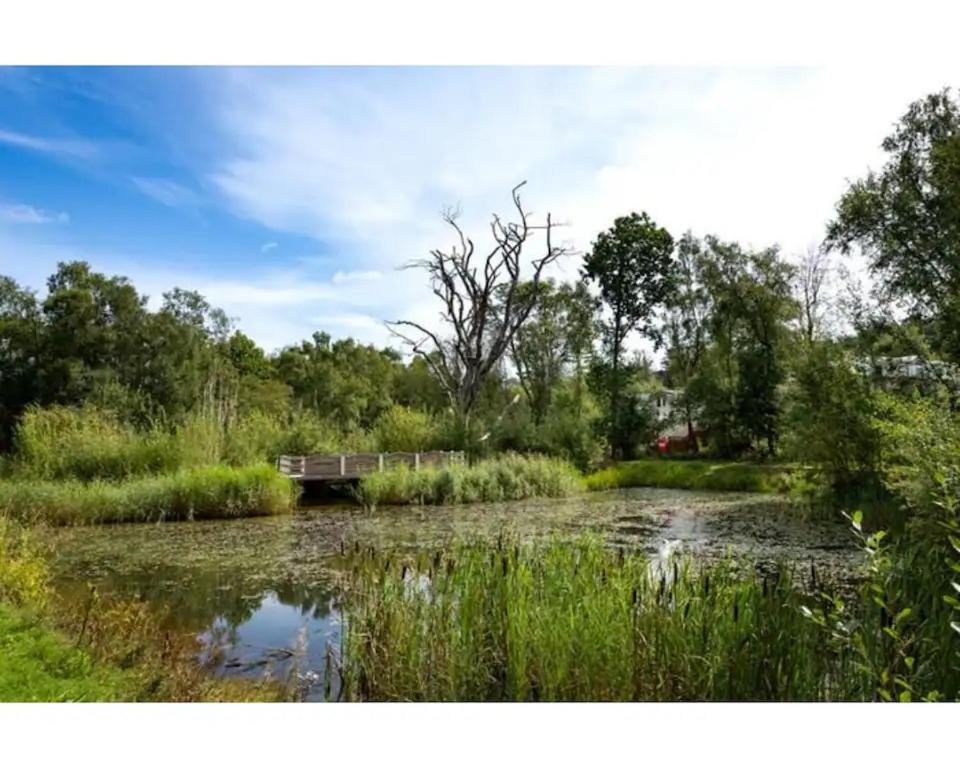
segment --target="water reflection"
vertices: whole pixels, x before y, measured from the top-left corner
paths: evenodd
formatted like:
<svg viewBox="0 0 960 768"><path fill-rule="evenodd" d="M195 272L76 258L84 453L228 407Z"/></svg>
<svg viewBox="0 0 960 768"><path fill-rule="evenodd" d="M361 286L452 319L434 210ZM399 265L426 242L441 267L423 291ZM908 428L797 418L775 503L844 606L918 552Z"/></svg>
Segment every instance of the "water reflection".
<svg viewBox="0 0 960 768"><path fill-rule="evenodd" d="M126 596L140 596L164 608L174 626L197 634L203 660L220 675L296 679L307 699L323 699L326 684L335 689L330 654L339 651L341 635L335 557L344 541L411 551L432 549L457 536L496 536L507 528L528 541L590 529L602 532L613 545L646 551L655 561L681 550L706 558L747 555L763 564L794 562L804 569L814 566L822 573L850 573L860 558L841 516L834 520L809 519L800 508L783 499L743 494L716 494L648 489L629 489L562 501L546 500L452 507L383 509L372 515L353 508L309 510L287 517L66 529L54 532L59 582L64 586L91 583Z"/></svg>

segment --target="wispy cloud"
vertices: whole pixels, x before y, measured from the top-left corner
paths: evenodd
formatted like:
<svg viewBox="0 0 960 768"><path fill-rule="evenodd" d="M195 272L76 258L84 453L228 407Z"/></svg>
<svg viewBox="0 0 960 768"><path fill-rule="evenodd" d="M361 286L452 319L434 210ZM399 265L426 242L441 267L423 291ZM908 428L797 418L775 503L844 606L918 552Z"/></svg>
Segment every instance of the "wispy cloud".
<svg viewBox="0 0 960 768"><path fill-rule="evenodd" d="M278 243L274 241L270 241L263 244L260 249L260 252L264 254L270 252L278 247Z"/></svg>
<svg viewBox="0 0 960 768"><path fill-rule="evenodd" d="M96 145L89 141L74 139L50 138L12 131L0 128L0 143L48 154L71 156L77 158L89 158L95 156L98 151Z"/></svg>
<svg viewBox="0 0 960 768"><path fill-rule="evenodd" d="M175 208L182 207L193 207L201 204L201 197L194 191L177 182L166 178L140 177L135 176L130 179L138 190L145 195L166 206Z"/></svg>
<svg viewBox="0 0 960 768"><path fill-rule="evenodd" d="M70 216L65 212L53 212L25 204L13 204L9 205L0 205L0 221L15 224L65 224L70 222Z"/></svg>
<svg viewBox="0 0 960 768"><path fill-rule="evenodd" d="M378 270L367 270L363 271L352 271L348 272L338 271L333 275L332 282L336 284L364 282L375 282L381 280L384 275Z"/></svg>

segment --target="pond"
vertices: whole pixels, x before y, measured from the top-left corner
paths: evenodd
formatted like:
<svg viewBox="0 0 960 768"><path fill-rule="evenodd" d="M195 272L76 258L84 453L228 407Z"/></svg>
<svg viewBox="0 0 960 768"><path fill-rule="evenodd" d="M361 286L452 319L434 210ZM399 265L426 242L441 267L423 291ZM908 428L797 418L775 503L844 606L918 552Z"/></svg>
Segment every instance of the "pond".
<svg viewBox="0 0 960 768"><path fill-rule="evenodd" d="M433 549L457 537L494 537L507 530L527 540L573 535L588 530L599 531L612 544L647 551L652 559L678 549L702 558L749 557L761 565L790 562L807 571L813 564L821 574L852 575L861 557L842 517L823 521L787 499L762 495L637 488L591 494L564 500L536 500L451 507L396 507L367 512L355 507L326 507L300 510L295 515L235 520L67 528L54 531L56 579L63 589L76 589L88 584L127 597L137 596L163 608L175 628L195 633L201 645L201 659L217 674L227 676L272 677L294 682L306 700L323 699L325 690L328 655L339 647L341 630L335 562L343 542L404 550Z"/></svg>

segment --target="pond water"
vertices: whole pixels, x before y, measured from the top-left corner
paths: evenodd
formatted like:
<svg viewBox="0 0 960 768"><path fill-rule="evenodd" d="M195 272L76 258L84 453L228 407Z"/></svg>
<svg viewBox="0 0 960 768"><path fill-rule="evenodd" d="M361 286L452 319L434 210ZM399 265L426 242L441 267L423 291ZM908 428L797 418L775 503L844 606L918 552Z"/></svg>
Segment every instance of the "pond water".
<svg viewBox="0 0 960 768"><path fill-rule="evenodd" d="M770 496L634 488L562 500L538 500L453 507L386 507L370 513L351 506L304 509L290 516L233 520L68 528L54 531L56 577L63 589L83 589L87 584L127 597L138 596L162 608L175 628L195 633L200 643L202 660L219 675L281 678L296 684L306 700L323 699L327 684L328 655L340 647L341 625L338 610L336 559L343 542L404 550L433 549L457 537L494 537L507 530L527 540L570 535L589 530L600 532L612 544L642 550L654 558L678 549L706 559L732 554L765 564L790 562L807 572L812 563L820 573L843 577L853 572L861 557L839 513L833 521L814 518L789 500Z"/></svg>

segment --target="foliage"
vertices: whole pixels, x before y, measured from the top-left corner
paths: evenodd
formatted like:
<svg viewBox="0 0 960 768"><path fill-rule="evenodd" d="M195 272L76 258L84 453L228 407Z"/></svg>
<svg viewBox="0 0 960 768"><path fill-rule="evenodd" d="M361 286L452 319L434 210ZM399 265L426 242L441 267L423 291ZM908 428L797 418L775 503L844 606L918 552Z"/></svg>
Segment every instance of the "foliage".
<svg viewBox="0 0 960 768"><path fill-rule="evenodd" d="M623 415L622 395L625 384L623 361L626 340L635 330L658 339L653 319L655 310L664 304L673 290L673 238L665 229L658 227L648 215L632 213L628 216L617 218L609 230L599 235L584 260L583 277L598 286L601 299L610 316L601 323L608 367L603 389L609 401L609 433L612 452L617 459L628 451L621 422Z"/></svg>
<svg viewBox="0 0 960 768"><path fill-rule="evenodd" d="M394 405L380 416L373 429L373 437L378 451L387 452L419 452L441 447L437 424L428 414L402 406Z"/></svg>
<svg viewBox="0 0 960 768"><path fill-rule="evenodd" d="M73 524L125 522L150 522L240 517L276 514L291 511L295 497L292 482L269 465L236 468L215 466L183 470L172 474L133 479L121 482L60 480L52 481L17 479L0 480L0 514L28 523Z"/></svg>
<svg viewBox="0 0 960 768"><path fill-rule="evenodd" d="M827 244L847 252L857 245L870 261L871 269L876 273L885 298L907 300L916 316L936 319L941 348L956 360L960 354L960 326L957 322L960 291L960 117L960 107L946 89L912 103L891 134L881 144L888 158L880 173L870 172L862 179L853 182L838 202L835 220L828 227Z"/></svg>
<svg viewBox="0 0 960 768"><path fill-rule="evenodd" d="M699 569L686 559L652 568L647 556L608 549L598 538L584 537L572 543L556 541L548 546L523 545L509 538L494 543L464 542L447 551L407 556L361 548L349 557L344 608L346 634L341 668L347 700L499 701L585 701L814 700L859 698L862 680L846 654L829 652L818 629L802 616L803 597L785 570L772 577L740 572L729 562Z"/></svg>
<svg viewBox="0 0 960 768"><path fill-rule="evenodd" d="M507 454L496 459L484 460L472 465L448 465L441 467L423 467L417 472L403 466L364 476L359 483L357 497L368 509L380 504L443 504L506 501L535 497L562 497L571 495L582 489L579 473L566 462L546 457L513 455Z"/></svg>
<svg viewBox="0 0 960 768"><path fill-rule="evenodd" d="M878 397L868 381L854 366L854 361L835 343L827 341L809 343L794 360L787 418L787 452L801 462L815 466L831 488L846 489L871 480L878 473L880 456L880 435L876 422L878 414Z"/></svg>
<svg viewBox="0 0 960 768"><path fill-rule="evenodd" d="M615 488L645 486L697 490L754 492L763 493L783 493L797 490L803 486L795 468L781 465L690 460L650 459L619 463L597 471L587 476L584 481L587 488L593 491Z"/></svg>
<svg viewBox="0 0 960 768"><path fill-rule="evenodd" d="M172 435L157 429L142 433L123 423L111 412L92 406L73 408L59 406L43 409L30 406L18 424L15 439L15 471L21 475L48 480L71 478L87 481L95 478L122 479L130 476L172 471L180 467L182 461Z"/></svg>
<svg viewBox="0 0 960 768"><path fill-rule="evenodd" d="M553 393L563 378L566 368L572 364L577 382L582 380L584 362L595 337L594 302L582 281L573 287L565 283L557 287L552 280L546 280L536 286L526 282L517 287L522 301L528 300L527 294L533 294L533 307L526 322L518 328L510 344L510 356L536 424L541 424L549 410Z"/></svg>

